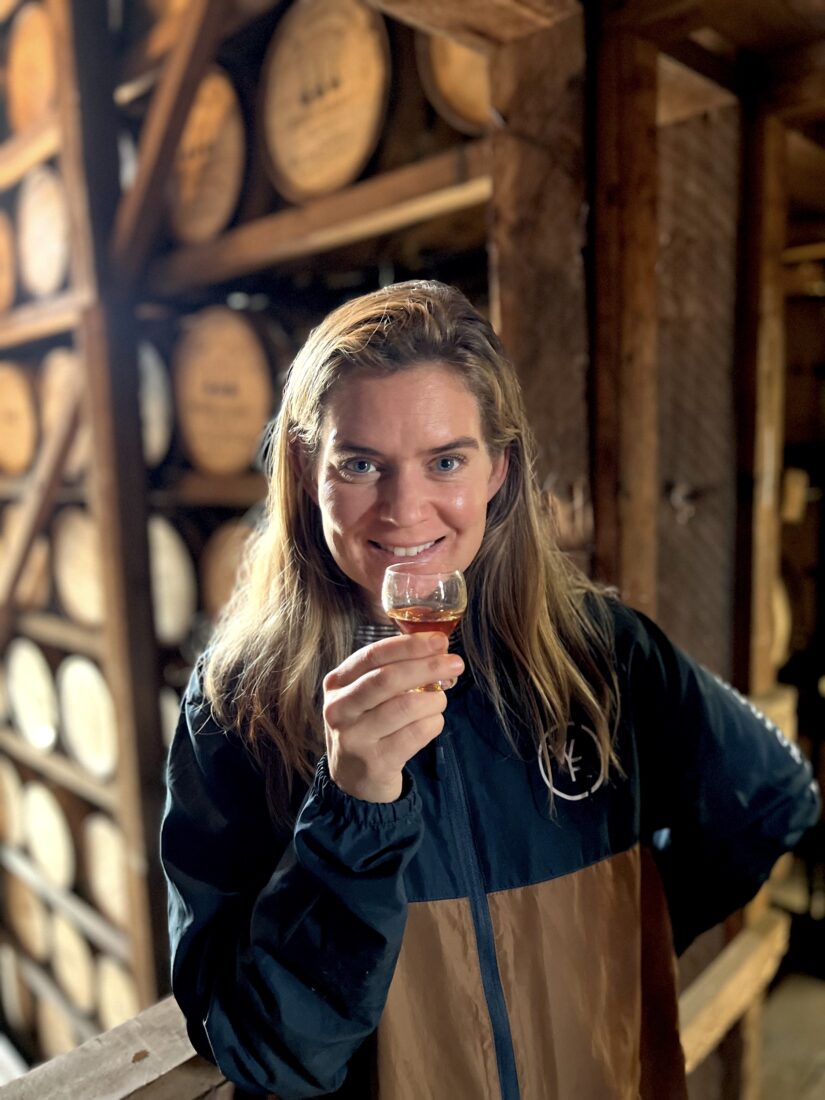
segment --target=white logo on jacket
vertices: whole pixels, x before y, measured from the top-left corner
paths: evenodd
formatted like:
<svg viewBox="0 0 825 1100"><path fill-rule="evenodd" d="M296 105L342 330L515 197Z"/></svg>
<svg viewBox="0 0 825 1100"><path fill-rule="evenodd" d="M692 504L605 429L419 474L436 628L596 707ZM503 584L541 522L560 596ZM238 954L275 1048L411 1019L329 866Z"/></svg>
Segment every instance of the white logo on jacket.
<svg viewBox="0 0 825 1100"><path fill-rule="evenodd" d="M559 766L553 759L549 776L541 752L538 753L538 764L542 779L555 796L567 801L579 801L587 798L594 794L604 782L604 777L600 773L596 734L588 726L571 726L568 730L568 735L563 754L563 766Z"/></svg>

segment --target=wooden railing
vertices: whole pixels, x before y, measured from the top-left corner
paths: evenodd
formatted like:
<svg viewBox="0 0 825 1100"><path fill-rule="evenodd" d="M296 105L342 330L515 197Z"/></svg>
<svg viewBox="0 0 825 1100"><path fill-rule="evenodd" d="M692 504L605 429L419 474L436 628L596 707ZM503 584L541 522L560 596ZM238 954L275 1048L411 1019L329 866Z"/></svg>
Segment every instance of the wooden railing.
<svg viewBox="0 0 825 1100"><path fill-rule="evenodd" d="M215 1066L196 1055L187 1038L183 1016L170 997L117 1028L93 1038L76 1049L38 1067L0 1089L0 1100L60 1100L68 1095L74 1100L213 1100L232 1097L233 1089ZM789 917L769 908L735 938L680 997L680 1024L687 1071L695 1069L768 986L788 946Z"/></svg>

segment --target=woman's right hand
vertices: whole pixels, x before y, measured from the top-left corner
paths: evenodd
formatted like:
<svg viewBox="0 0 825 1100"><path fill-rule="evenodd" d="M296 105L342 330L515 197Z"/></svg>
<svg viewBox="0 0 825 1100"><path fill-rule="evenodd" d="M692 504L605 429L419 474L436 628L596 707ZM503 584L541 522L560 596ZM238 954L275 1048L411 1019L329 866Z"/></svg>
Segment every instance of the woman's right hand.
<svg viewBox="0 0 825 1100"><path fill-rule="evenodd" d="M447 700L444 691L414 691L423 685L457 677L465 666L459 655L447 653L448 640L442 633L421 633L379 640L355 652L325 677L323 710L329 773L338 787L356 798L373 802L392 802L402 793L402 770L408 761L442 731Z"/></svg>

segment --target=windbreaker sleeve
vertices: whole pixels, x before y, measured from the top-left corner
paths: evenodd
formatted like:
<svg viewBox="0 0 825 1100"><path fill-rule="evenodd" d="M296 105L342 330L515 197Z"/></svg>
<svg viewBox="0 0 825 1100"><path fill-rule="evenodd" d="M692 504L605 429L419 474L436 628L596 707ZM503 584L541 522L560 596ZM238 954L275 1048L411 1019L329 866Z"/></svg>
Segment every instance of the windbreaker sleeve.
<svg viewBox="0 0 825 1100"><path fill-rule="evenodd" d="M289 1100L331 1093L342 1085L352 1056L378 1025L399 951L407 916L403 873L419 842L421 830L420 799L410 787L392 804L370 804L347 796L331 781L323 758L290 836L277 835L267 812L262 777L240 741L216 724L203 700L196 672L190 683L168 760L166 806L161 833L161 857L167 880L173 992L185 1015L193 1045L245 1090Z"/></svg>
<svg viewBox="0 0 825 1100"><path fill-rule="evenodd" d="M645 616L622 609L619 633L624 635L624 657L620 661L625 682L622 705L630 711L639 760L641 836L651 847L663 880L678 954L699 935L748 902L767 878L777 858L796 845L804 832L818 820L821 799L808 762L776 726L739 693L685 655Z"/></svg>

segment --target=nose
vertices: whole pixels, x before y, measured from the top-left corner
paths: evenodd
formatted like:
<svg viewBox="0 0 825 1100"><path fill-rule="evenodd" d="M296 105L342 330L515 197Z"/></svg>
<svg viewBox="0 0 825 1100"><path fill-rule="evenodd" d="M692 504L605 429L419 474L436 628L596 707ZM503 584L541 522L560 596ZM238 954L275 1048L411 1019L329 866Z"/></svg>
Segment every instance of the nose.
<svg viewBox="0 0 825 1100"><path fill-rule="evenodd" d="M414 471L400 470L383 480L379 508L380 519L398 528L412 528L422 520L426 514L428 505L425 479Z"/></svg>

